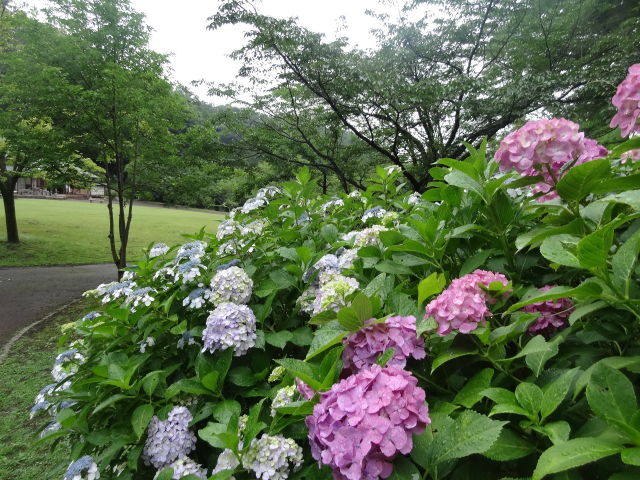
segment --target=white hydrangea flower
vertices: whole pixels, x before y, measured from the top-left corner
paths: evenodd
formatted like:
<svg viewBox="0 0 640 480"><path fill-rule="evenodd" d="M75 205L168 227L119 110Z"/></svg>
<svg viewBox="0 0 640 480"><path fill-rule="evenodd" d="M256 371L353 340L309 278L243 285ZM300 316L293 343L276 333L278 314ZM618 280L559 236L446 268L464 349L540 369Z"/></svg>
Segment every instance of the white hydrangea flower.
<svg viewBox="0 0 640 480"><path fill-rule="evenodd" d="M302 466L303 456L302 448L297 445L292 439L286 438L281 435L272 435L263 434L260 438L252 440L250 447L243 456L242 460L242 464L245 469L253 471L257 479L264 480L287 480L290 470L296 471Z"/></svg>
<svg viewBox="0 0 640 480"><path fill-rule="evenodd" d="M212 279L210 284L211 296L211 301L216 305L226 302L230 302L238 304L246 304L251 297L253 285L253 281L251 279L242 268L235 266L218 271Z"/></svg>
<svg viewBox="0 0 640 480"><path fill-rule="evenodd" d="M211 473L212 476L218 473L229 470L233 471L241 464L233 452L229 449L225 449L219 456L215 467ZM233 476L228 479L231 480L236 480Z"/></svg>
<svg viewBox="0 0 640 480"><path fill-rule="evenodd" d="M205 270L208 268L199 262L201 261L200 260L190 260L184 263L181 263L175 266L174 277L174 282L177 282L181 280L184 285L195 280L202 274L201 270Z"/></svg>
<svg viewBox="0 0 640 480"><path fill-rule="evenodd" d="M137 308L141 305L150 306L155 298L150 294L157 293L156 289L149 287L143 287L131 291L127 296L125 303L131 306L131 311L135 312Z"/></svg>
<svg viewBox="0 0 640 480"><path fill-rule="evenodd" d="M336 311L345 306L347 306L346 297L357 290L359 286L359 282L355 279L338 274L334 275L320 274L320 285L318 293L313 304L313 315L316 315L323 311L331 310Z"/></svg>
<svg viewBox="0 0 640 480"><path fill-rule="evenodd" d="M246 225L240 227L240 233L242 236L255 235L260 235L266 226L267 226L267 222L264 220L256 220Z"/></svg>
<svg viewBox="0 0 640 480"><path fill-rule="evenodd" d="M203 467L188 457L183 456L169 465L173 470L172 480L179 480L189 475L194 475L204 480L208 479L207 469ZM160 471L154 476L154 480L159 475Z"/></svg>
<svg viewBox="0 0 640 480"><path fill-rule="evenodd" d="M241 228L239 223L232 219L226 219L220 223L216 231L216 237L219 241L226 237L232 235Z"/></svg>
<svg viewBox="0 0 640 480"><path fill-rule="evenodd" d="M345 241L349 242L353 241L354 247L359 248L379 244L379 233L390 230L386 227L381 225L373 225L372 227L361 230L363 231L350 232L342 237Z"/></svg>
<svg viewBox="0 0 640 480"><path fill-rule="evenodd" d="M272 198L277 195L282 193L282 191L279 187L275 186L267 186L262 188L256 193L256 198L260 198L267 199Z"/></svg>
<svg viewBox="0 0 640 480"><path fill-rule="evenodd" d="M202 308L205 304L207 299L211 297L211 291L203 288L199 287L190 292L188 296L183 299L182 305L190 309L198 309Z"/></svg>
<svg viewBox="0 0 640 480"><path fill-rule="evenodd" d="M300 296L296 301L296 304L299 305L301 311L308 314L313 314L314 308L314 302L317 297L319 293L319 285L312 285L305 289Z"/></svg>
<svg viewBox="0 0 640 480"><path fill-rule="evenodd" d="M101 284L95 289L98 296L102 297L102 303L107 303L122 297L126 297L131 294L131 293L136 286L136 283L131 280L125 280L121 282L112 282L104 284Z"/></svg>
<svg viewBox="0 0 640 480"><path fill-rule="evenodd" d="M62 382L68 377L76 373L78 369L78 365L85 361L85 357L75 349L71 349L58 354L54 362L54 366L51 372L52 376L56 382Z"/></svg>
<svg viewBox="0 0 640 480"><path fill-rule="evenodd" d="M251 198L246 201L240 209L241 213L247 214L255 210L260 208L268 203L264 197L260 198L256 197L257 198Z"/></svg>
<svg viewBox="0 0 640 480"><path fill-rule="evenodd" d="M187 259L190 261L198 261L204 256L207 243L202 241L195 241L184 244L180 247L176 255L176 262L179 262L180 260Z"/></svg>
<svg viewBox="0 0 640 480"><path fill-rule="evenodd" d="M277 391L275 396L272 402L271 415L275 416L277 413L276 409L291 404L297 392L296 387L292 385L292 386L283 387Z"/></svg>
<svg viewBox="0 0 640 480"><path fill-rule="evenodd" d="M169 251L170 247L164 243L157 243L153 245L148 254L150 259L165 255L168 251Z"/></svg>
<svg viewBox="0 0 640 480"><path fill-rule="evenodd" d="M345 201L340 198L333 198L333 199L325 203L320 207L323 213L325 213L330 209L331 209L344 206L344 202Z"/></svg>
<svg viewBox="0 0 640 480"><path fill-rule="evenodd" d="M422 199L421 194L417 192L413 192L408 196L406 202L410 205L417 205L421 203Z"/></svg>
<svg viewBox="0 0 640 480"><path fill-rule="evenodd" d="M375 207L369 209L365 211L362 217L362 222L366 223L369 219L374 218L378 218L380 219L384 217L387 212L386 210L379 206L375 206Z"/></svg>
<svg viewBox="0 0 640 480"><path fill-rule="evenodd" d="M40 438L44 438L50 434L51 434L58 431L62 428L61 424L56 421L54 421L50 423L40 432Z"/></svg>
<svg viewBox="0 0 640 480"><path fill-rule="evenodd" d="M145 340L140 343L140 350L139 348L140 353L145 353L147 347L151 347L155 345L155 339L152 337L147 337Z"/></svg>
<svg viewBox="0 0 640 480"><path fill-rule="evenodd" d="M397 173L401 172L401 170L400 166L396 165L390 165L384 168L387 175L392 175L393 173Z"/></svg>

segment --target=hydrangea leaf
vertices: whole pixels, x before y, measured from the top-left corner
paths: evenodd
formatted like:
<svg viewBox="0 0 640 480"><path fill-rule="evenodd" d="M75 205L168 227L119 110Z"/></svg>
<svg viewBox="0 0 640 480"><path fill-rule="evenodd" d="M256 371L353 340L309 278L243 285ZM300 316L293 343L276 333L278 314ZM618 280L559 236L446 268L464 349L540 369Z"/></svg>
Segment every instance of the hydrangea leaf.
<svg viewBox="0 0 640 480"><path fill-rule="evenodd" d="M498 438L488 450L482 454L491 460L500 461L506 461L513 460L525 457L536 451L535 446L517 434L512 430L504 427Z"/></svg>

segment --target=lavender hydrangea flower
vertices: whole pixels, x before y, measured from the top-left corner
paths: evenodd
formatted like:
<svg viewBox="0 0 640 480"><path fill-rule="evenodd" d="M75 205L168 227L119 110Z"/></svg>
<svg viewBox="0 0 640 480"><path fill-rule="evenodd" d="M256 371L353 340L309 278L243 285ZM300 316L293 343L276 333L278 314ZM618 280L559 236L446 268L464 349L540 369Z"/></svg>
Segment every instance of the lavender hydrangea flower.
<svg viewBox="0 0 640 480"><path fill-rule="evenodd" d="M417 379L408 372L397 367L372 365L334 385L329 392L321 394L320 403L315 406L313 414L304 420L308 428L312 456L320 463L332 467L335 480L375 480L389 477L393 471L392 461L398 454L407 455L412 449L412 435L421 433L430 422L424 390L417 386Z"/></svg>
<svg viewBox="0 0 640 480"><path fill-rule="evenodd" d="M272 402L271 415L275 416L277 413L276 409L288 405L292 403L297 392L296 388L292 384L292 386L283 387L278 390Z"/></svg>
<svg viewBox="0 0 640 480"><path fill-rule="evenodd" d="M327 254L322 257L314 264L314 268L318 271L325 273L334 274L340 273L342 269L340 265L340 262L337 256L333 254Z"/></svg>
<svg viewBox="0 0 640 480"><path fill-rule="evenodd" d="M208 479L207 469L188 457L184 456L172 462L169 466L173 471L172 480L179 480L189 475L193 475L204 480Z"/></svg>
<svg viewBox="0 0 640 480"><path fill-rule="evenodd" d="M50 402L46 401L42 401L33 405L30 410L30 416L29 414L30 419L32 419L39 413L43 411L47 411L52 404Z"/></svg>
<svg viewBox="0 0 640 480"><path fill-rule="evenodd" d="M355 373L368 366L373 365L384 352L390 349L394 349L394 355L387 363L387 365L401 368L405 368L407 358L411 357L417 359L425 358L424 341L416 336L416 319L412 316L405 317L395 316L386 319L384 323L378 323L366 326L360 330L348 336L343 342L345 346L342 357L345 370Z"/></svg>
<svg viewBox="0 0 640 480"><path fill-rule="evenodd" d="M211 300L216 305L226 302L241 304L246 304L251 297L253 285L253 282L243 269L236 266L233 266L224 270L218 271L211 281Z"/></svg>
<svg viewBox="0 0 640 480"><path fill-rule="evenodd" d="M256 319L250 308L245 305L240 305L229 302L225 302L220 304L215 310L210 313L206 323L206 327L203 332L204 347L203 351L207 350L213 353L218 350L224 350L228 348L234 348L234 356L241 356L247 353L247 351L255 345L256 336Z"/></svg>
<svg viewBox="0 0 640 480"><path fill-rule="evenodd" d="M531 313L537 313L541 314L529 328L528 331L532 333L549 333L567 326L566 321L570 315L574 306L572 300L566 297L553 300L549 300L533 303L524 307L523 311ZM547 285L539 289L540 292L545 292L554 287Z"/></svg>
<svg viewBox="0 0 640 480"><path fill-rule="evenodd" d="M296 378L295 382L297 391L304 400L310 400L316 395L316 391L311 388L311 387L301 380Z"/></svg>
<svg viewBox="0 0 640 480"><path fill-rule="evenodd" d="M242 464L245 469L253 471L257 479L264 480L287 480L290 470L296 471L301 467L303 459L302 450L292 439L286 438L281 435L270 435L264 434L258 439L252 440L250 447L243 456L242 460Z"/></svg>
<svg viewBox="0 0 640 480"><path fill-rule="evenodd" d="M500 282L505 286L509 284L507 278L502 274L481 270L477 270L472 273L454 280L448 288L426 306L426 317L433 317L439 325L438 330L439 335L445 335L456 329L462 333L468 333L476 329L479 323L484 323L490 314L487 304L496 302L480 286L488 287L492 282Z"/></svg>
<svg viewBox="0 0 640 480"><path fill-rule="evenodd" d="M157 243L152 246L152 247L149 252L149 258L156 258L156 257L165 255L169 250L169 246L164 243Z"/></svg>
<svg viewBox="0 0 640 480"><path fill-rule="evenodd" d="M347 305L346 297L357 290L359 284L357 280L339 274L335 275L329 275L321 274L319 290L313 304L313 314L316 315L322 311L331 310L337 311L341 308Z"/></svg>
<svg viewBox="0 0 640 480"><path fill-rule="evenodd" d="M155 339L152 337L147 337L145 340L140 343L140 347L139 349L140 353L145 353L147 347L151 347L155 345Z"/></svg>
<svg viewBox="0 0 640 480"><path fill-rule="evenodd" d="M64 480L96 480L100 478L100 474L97 466L92 457L87 455L71 463L66 471L64 475Z"/></svg>
<svg viewBox="0 0 640 480"><path fill-rule="evenodd" d="M180 406L176 406L169 412L167 420L160 420L156 415L151 419L147 431L147 438L144 448L142 458L146 465L153 465L156 469L161 469L165 468L175 461L182 457L186 456L195 448L196 440L194 433L189 430L189 424L193 418L191 414L187 408Z"/></svg>
<svg viewBox="0 0 640 480"><path fill-rule="evenodd" d="M310 221L310 217L308 213L306 212L303 213L303 214L294 221L294 225L301 225L309 222Z"/></svg>
<svg viewBox="0 0 640 480"><path fill-rule="evenodd" d="M373 218L378 218L380 219L384 217L387 212L387 211L380 206L376 206L366 210L363 215L361 220L365 223L370 219Z"/></svg>

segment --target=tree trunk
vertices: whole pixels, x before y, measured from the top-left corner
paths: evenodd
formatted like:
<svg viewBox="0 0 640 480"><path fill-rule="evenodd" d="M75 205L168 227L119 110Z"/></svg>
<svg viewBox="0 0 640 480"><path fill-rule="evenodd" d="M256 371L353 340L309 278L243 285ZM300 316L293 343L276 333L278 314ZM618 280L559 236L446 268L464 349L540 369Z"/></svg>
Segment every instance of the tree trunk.
<svg viewBox="0 0 640 480"><path fill-rule="evenodd" d="M7 182L0 185L0 193L2 193L4 208L6 225L7 241L10 243L19 243L19 236L15 206L15 199L13 190L15 186L16 180L10 178Z"/></svg>

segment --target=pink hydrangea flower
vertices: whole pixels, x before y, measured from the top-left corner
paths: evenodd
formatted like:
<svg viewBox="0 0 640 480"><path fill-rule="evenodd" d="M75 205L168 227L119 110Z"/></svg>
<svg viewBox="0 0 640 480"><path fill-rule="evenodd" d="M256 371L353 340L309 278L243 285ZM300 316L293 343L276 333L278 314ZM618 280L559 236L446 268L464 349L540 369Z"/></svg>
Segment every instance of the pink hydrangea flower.
<svg viewBox="0 0 640 480"><path fill-rule="evenodd" d="M481 288L481 286L487 287L494 282L500 282L506 287L509 283L507 278L502 274L483 270L478 270L452 281L451 285L426 306L426 317L433 317L438 323L438 331L439 335L445 335L456 329L462 333L468 333L476 329L479 323L484 323L490 314L487 304L492 304L497 301Z"/></svg>
<svg viewBox="0 0 640 480"><path fill-rule="evenodd" d="M584 133L580 131L578 124L562 118L555 119L532 121L527 123L519 129L507 135L501 142L495 156L502 170L515 170L524 175L531 176L542 175L544 181L537 184L534 188L534 193L542 192L546 194L540 200L545 201L558 196L551 188L562 176L561 170L567 163L575 161L574 166L599 158L605 157L608 153L607 149L592 139L584 138Z"/></svg>
<svg viewBox="0 0 640 480"><path fill-rule="evenodd" d="M640 149L636 149L625 152L620 157L623 164L627 162L627 160L630 160L634 162L640 160Z"/></svg>
<svg viewBox="0 0 640 480"><path fill-rule="evenodd" d="M308 385L300 379L296 378L295 382L296 386L298 392L304 400L311 400L315 396L316 392Z"/></svg>
<svg viewBox="0 0 640 480"><path fill-rule="evenodd" d="M542 330L547 332L565 327L567 318L569 317L573 308L573 302L568 298L561 298L554 300L548 300L531 304L524 307L523 310L530 313L539 313L540 315L532 325L527 329L532 333L543 333ZM549 290L553 287L548 285L539 289L542 293Z"/></svg>
<svg viewBox="0 0 640 480"><path fill-rule="evenodd" d="M412 449L412 435L420 433L430 424L424 390L417 386L417 380L408 372L397 367L372 365L334 385L330 391L323 393L311 416L306 417L312 456L320 463L332 467L335 480L375 480L389 477L393 471L392 461L397 454L408 455Z"/></svg>
<svg viewBox="0 0 640 480"><path fill-rule="evenodd" d="M617 108L617 112L612 119L610 123L610 128L620 127L622 136L627 137L633 132L640 132L640 122L638 122L640 115L640 64L635 64L628 69L629 73L625 79L618 85L616 93L612 99L612 104Z"/></svg>
<svg viewBox="0 0 640 480"><path fill-rule="evenodd" d="M345 347L342 358L344 363L344 369L354 373L367 366L373 365L384 351L394 348L395 352L393 356L386 365L402 368L406 367L406 360L409 356L419 360L425 357L424 343L423 339L416 336L416 320L414 316L403 317L396 316L388 318L385 322L366 326L360 330L348 336L344 341Z"/></svg>

